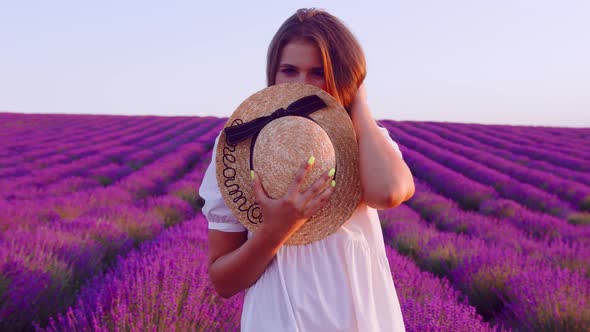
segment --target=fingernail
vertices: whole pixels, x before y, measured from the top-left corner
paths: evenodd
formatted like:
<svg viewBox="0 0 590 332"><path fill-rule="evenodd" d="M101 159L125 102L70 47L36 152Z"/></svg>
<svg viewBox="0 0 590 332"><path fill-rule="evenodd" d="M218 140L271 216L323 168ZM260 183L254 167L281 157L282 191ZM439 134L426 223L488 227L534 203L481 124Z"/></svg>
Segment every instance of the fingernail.
<svg viewBox="0 0 590 332"><path fill-rule="evenodd" d="M250 174L253 181L254 179L254 171L252 170L251 169Z"/></svg>
<svg viewBox="0 0 590 332"><path fill-rule="evenodd" d="M331 168L328 174L330 177L334 175L335 173L335 168Z"/></svg>
<svg viewBox="0 0 590 332"><path fill-rule="evenodd" d="M314 163L315 159L314 155L313 157L312 155L308 160L308 165L312 165Z"/></svg>
<svg viewBox="0 0 590 332"><path fill-rule="evenodd" d="M333 188L334 186L335 188L336 183L335 180L332 180L331 184Z"/></svg>

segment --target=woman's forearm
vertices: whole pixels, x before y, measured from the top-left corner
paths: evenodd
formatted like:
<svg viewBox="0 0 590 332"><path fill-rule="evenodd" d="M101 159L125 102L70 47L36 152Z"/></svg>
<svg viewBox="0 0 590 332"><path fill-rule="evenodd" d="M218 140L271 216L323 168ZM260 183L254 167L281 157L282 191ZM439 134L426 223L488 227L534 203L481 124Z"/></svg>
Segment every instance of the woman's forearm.
<svg viewBox="0 0 590 332"><path fill-rule="evenodd" d="M258 280L286 240L278 237L273 234L268 234L265 228L260 228L252 237L244 242L239 248L216 259L209 267L209 276L212 281L217 292L224 298L228 298L249 287Z"/></svg>
<svg viewBox="0 0 590 332"><path fill-rule="evenodd" d="M370 206L377 209L384 209L397 206L412 196L414 192L414 186L412 174L406 164L397 152L389 143L386 137L384 137L372 116L366 102L360 101L353 106L351 117L357 136L359 148L359 163L362 189L365 202Z"/></svg>

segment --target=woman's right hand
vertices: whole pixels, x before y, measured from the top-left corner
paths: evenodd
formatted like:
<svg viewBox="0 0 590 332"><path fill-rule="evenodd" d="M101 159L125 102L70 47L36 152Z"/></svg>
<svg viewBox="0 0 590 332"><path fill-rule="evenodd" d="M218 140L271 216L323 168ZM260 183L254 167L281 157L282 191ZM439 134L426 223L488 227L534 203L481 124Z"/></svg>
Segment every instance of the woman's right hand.
<svg viewBox="0 0 590 332"><path fill-rule="evenodd" d="M331 184L333 175L328 172L318 178L307 190L300 192L303 183L309 171L313 165L305 161L298 170L295 175L285 194L281 198L275 199L268 197L257 175L255 175L253 186L255 199L259 206L263 216L263 222L260 229L282 243L283 243L305 223L312 216L326 204L330 196L334 190L334 186Z"/></svg>

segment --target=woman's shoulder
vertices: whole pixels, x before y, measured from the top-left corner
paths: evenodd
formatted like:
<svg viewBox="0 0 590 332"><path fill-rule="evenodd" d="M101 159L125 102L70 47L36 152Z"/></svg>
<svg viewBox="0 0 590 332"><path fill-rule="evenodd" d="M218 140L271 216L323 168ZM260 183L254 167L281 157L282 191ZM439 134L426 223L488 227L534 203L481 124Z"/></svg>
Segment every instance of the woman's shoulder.
<svg viewBox="0 0 590 332"><path fill-rule="evenodd" d="M399 153L400 157L404 158L403 157L403 155L400 149L398 144L394 141L389 132L389 130L377 122L377 125L382 134L386 137L390 145Z"/></svg>
<svg viewBox="0 0 590 332"><path fill-rule="evenodd" d="M239 232L246 231L246 227L240 223L226 204L222 196L217 181L215 164L216 166L215 152L213 152L211 161L205 173L200 187L198 191L200 197L204 200L204 204L201 210L208 221L208 228L228 232ZM215 138L215 143L213 147L213 151L216 151L220 134Z"/></svg>

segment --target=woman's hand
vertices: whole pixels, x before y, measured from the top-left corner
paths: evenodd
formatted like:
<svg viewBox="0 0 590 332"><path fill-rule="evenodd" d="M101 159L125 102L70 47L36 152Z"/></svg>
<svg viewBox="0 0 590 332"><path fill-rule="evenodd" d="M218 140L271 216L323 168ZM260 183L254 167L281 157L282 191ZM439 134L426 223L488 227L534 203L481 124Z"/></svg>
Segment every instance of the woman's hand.
<svg viewBox="0 0 590 332"><path fill-rule="evenodd" d="M312 216L326 204L334 189L333 185L329 185L322 191L334 175L327 172L316 180L307 190L300 192L303 183L306 176L313 165L305 161L295 175L293 180L288 188L286 193L279 199L273 199L267 196L257 175L253 183L255 199L261 210L264 219L260 230L273 237L283 243L305 223Z"/></svg>

